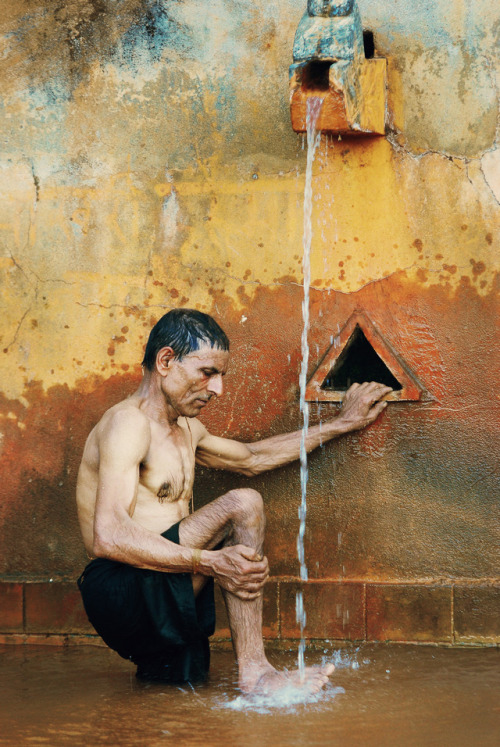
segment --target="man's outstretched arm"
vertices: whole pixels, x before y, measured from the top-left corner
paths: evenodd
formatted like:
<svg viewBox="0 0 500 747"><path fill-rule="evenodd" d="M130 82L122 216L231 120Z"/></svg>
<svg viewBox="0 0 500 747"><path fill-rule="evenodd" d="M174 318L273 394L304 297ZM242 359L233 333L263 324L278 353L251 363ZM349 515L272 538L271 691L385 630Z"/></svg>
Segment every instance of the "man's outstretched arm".
<svg viewBox="0 0 500 747"><path fill-rule="evenodd" d="M302 435L302 430L272 437L253 443L244 443L217 437L205 431L198 443L196 459L200 465L233 471L252 476L287 464L299 458ZM374 382L359 384L353 384L345 395L340 413L334 419L309 428L305 446L308 452L330 440L350 432L362 429L374 422L387 405L383 398L391 392L391 388Z"/></svg>

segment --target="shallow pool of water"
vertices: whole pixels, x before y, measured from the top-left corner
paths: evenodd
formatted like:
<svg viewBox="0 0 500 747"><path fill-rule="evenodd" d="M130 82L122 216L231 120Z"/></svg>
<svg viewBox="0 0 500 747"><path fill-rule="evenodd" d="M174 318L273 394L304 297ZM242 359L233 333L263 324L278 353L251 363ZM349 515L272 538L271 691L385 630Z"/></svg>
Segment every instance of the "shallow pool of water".
<svg viewBox="0 0 500 747"><path fill-rule="evenodd" d="M338 667L328 688L312 702L278 707L262 702L242 700L235 684L236 673L231 652L213 651L210 681L194 689L189 686L175 687L137 682L133 666L106 649L93 647L1 646L0 745L35 745L139 745L143 747L161 745L332 745L373 747L406 746L425 747L455 745L487 747L500 744L500 677L498 649L441 649L426 647L373 645L339 650L329 646L322 652L307 652L307 664L334 660ZM271 661L278 667L294 667L297 652L270 652Z"/></svg>

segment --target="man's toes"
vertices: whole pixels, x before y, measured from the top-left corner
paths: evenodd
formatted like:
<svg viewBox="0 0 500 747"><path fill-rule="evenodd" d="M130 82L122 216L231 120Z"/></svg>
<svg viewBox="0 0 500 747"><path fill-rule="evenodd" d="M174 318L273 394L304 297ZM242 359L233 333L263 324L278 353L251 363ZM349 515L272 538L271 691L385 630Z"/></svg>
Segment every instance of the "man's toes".
<svg viewBox="0 0 500 747"><path fill-rule="evenodd" d="M322 687L323 688L327 681L322 678L315 678L310 681L310 688L315 691L319 691Z"/></svg>

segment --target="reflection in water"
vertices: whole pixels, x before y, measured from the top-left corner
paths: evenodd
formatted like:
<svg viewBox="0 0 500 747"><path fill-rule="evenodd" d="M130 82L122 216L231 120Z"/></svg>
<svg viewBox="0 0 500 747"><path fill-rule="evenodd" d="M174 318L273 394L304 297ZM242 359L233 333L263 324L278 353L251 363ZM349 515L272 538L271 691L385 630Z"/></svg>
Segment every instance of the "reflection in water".
<svg viewBox="0 0 500 747"><path fill-rule="evenodd" d="M333 651L330 647L307 655L315 663L334 661L338 667L329 686L312 702L278 708L241 699L236 685L237 675L232 652L214 651L210 681L193 689L187 684L179 687L137 682L133 666L106 649L90 647L59 648L46 646L0 646L1 665L0 745L18 747L33 744L84 746L109 745L152 747L173 743L183 745L340 745L347 747L418 747L439 746L496 747L500 730L500 711L498 695L500 686L499 650L495 649L440 649L432 647L372 645ZM295 667L294 652L281 653L270 651L270 658L275 667Z"/></svg>

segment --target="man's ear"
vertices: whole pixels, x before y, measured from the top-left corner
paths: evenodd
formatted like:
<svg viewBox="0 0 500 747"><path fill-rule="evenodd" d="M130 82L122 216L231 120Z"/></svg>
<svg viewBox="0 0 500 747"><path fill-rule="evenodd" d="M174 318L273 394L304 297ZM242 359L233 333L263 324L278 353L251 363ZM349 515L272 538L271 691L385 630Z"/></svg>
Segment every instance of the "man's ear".
<svg viewBox="0 0 500 747"><path fill-rule="evenodd" d="M167 375L170 363L175 359L175 353L171 347L167 346L159 350L156 357L156 369L159 374L163 377Z"/></svg>

